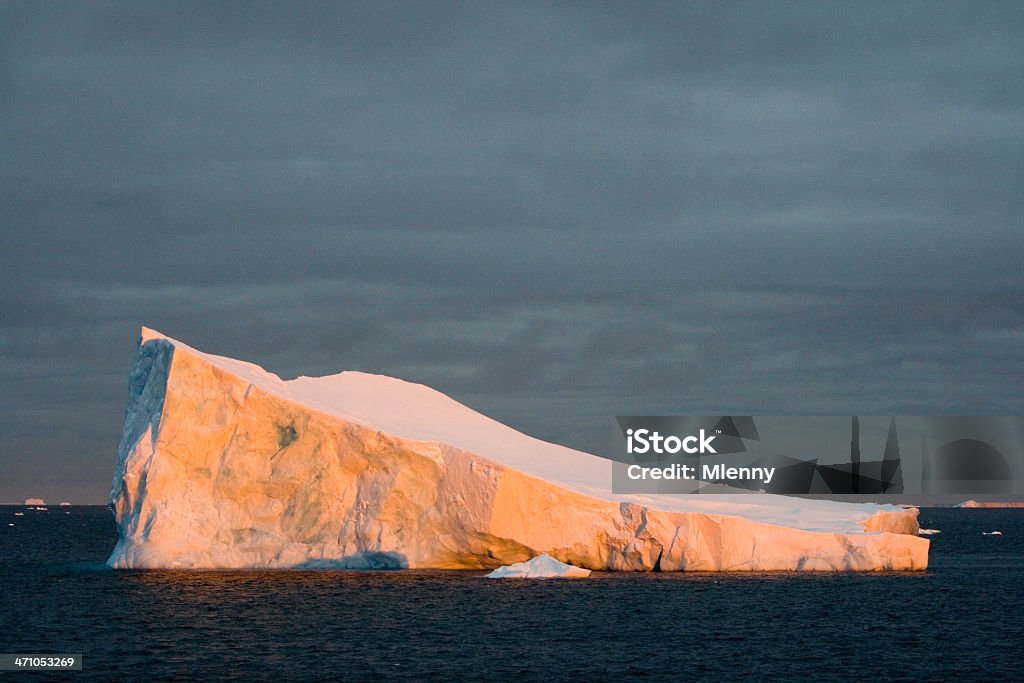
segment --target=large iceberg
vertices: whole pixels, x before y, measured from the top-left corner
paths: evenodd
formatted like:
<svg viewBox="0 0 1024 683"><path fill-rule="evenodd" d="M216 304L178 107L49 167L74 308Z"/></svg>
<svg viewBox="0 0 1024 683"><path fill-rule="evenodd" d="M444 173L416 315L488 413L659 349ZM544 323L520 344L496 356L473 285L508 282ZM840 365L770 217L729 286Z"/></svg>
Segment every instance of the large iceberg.
<svg viewBox="0 0 1024 683"><path fill-rule="evenodd" d="M253 364L203 353L144 327L130 376L127 412L110 498L120 537L107 564L121 568L495 568L546 553L562 562L593 570L716 571L797 570L921 570L927 566L929 540L918 537L917 509L818 501L760 494L708 496L613 494L610 460L534 439L482 415L432 389L385 376L354 372L285 381Z"/></svg>

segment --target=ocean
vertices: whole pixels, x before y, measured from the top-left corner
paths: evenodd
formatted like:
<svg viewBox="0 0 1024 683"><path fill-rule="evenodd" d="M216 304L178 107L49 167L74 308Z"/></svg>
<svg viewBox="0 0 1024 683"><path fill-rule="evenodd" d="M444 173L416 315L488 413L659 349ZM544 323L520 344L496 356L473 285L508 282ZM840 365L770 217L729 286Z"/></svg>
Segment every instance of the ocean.
<svg viewBox="0 0 1024 683"><path fill-rule="evenodd" d="M922 509L921 526L942 530L931 538L930 569L919 573L647 573L594 573L590 579L492 581L478 571L113 571L103 565L117 538L110 511L103 507L50 508L47 512L0 506L0 653L83 654L82 672L0 673L3 679L96 681L161 680L516 680L642 679L651 680L1023 680L1024 671L1024 509Z"/></svg>

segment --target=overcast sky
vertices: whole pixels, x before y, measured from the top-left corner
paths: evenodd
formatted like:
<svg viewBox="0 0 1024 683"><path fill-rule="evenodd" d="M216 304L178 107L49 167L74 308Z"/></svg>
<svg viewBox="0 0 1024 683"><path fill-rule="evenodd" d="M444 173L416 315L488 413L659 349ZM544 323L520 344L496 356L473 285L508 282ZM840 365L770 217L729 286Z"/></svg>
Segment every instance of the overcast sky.
<svg viewBox="0 0 1024 683"><path fill-rule="evenodd" d="M29 497L103 503L110 487L139 326L149 325L205 351L251 360L286 378L357 369L423 382L530 434L587 450L607 450L618 414L1024 414L1024 3L489 3L49 3L2 1L0 17L0 503Z"/></svg>

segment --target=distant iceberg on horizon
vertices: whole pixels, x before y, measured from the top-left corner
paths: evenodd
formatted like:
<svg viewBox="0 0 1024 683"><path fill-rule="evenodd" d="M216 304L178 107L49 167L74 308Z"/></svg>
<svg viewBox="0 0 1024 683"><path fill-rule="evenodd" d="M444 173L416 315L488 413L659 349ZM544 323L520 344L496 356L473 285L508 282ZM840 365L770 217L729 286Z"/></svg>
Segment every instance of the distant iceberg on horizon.
<svg viewBox="0 0 1024 683"><path fill-rule="evenodd" d="M969 509L976 508L1024 508L1024 502L1020 501L1009 501L981 502L971 499L955 505L952 507Z"/></svg>
<svg viewBox="0 0 1024 683"><path fill-rule="evenodd" d="M254 364L204 353L144 327L130 375L126 416L110 498L120 537L107 564L120 568L300 568L304 567L492 569L547 554L557 561L592 570L680 571L843 570L925 570L930 542L918 536L917 509L886 505L841 503L762 494L699 496L612 493L610 460L532 438L476 412L433 389L386 376L355 372L286 381Z"/></svg>

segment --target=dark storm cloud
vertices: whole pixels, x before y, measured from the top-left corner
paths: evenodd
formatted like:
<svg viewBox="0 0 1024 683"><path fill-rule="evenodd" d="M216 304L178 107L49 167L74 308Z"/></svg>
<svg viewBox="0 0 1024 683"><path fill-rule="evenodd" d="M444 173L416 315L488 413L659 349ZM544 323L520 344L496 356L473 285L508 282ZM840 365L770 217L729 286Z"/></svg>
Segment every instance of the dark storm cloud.
<svg viewBox="0 0 1024 683"><path fill-rule="evenodd" d="M369 3L7 3L0 11L0 193L3 246L0 252L0 500L17 500L35 492L99 500L106 485L123 407L124 379L139 324L151 325L203 349L256 361L285 376L359 368L423 381L530 433L590 449L603 449L612 414L694 412L1021 412L1024 216L1024 11L1010 3L464 3Z"/></svg>

